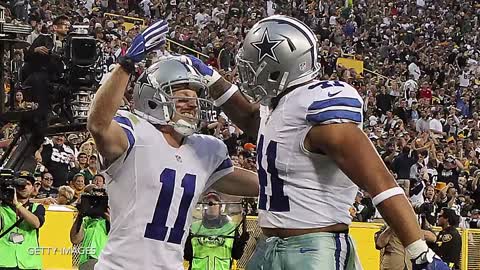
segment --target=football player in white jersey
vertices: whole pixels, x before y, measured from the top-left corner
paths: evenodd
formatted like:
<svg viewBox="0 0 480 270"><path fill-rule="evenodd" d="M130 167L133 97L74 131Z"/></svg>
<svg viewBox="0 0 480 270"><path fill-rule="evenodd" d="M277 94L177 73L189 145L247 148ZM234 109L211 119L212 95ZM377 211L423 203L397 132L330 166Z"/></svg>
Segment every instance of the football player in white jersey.
<svg viewBox="0 0 480 270"><path fill-rule="evenodd" d="M138 61L157 44L163 44L165 40L165 23L161 22L146 29L134 42L126 57L121 60L109 78L100 88L96 94L90 109L87 126L106 165L107 185L111 218L111 227L108 241L94 269L144 269L179 270L183 269L183 252L191 221L191 213L202 193L207 189L212 188L228 194L254 196L258 196L258 179L255 173L233 167L226 148L223 142L211 136L194 134L198 130L200 122L206 115L204 110L206 102L198 97L206 88L205 80L191 67L175 58L164 59L154 64L141 75L134 87L134 114L124 111L117 111L120 105L131 74L134 70L134 63Z"/></svg>
<svg viewBox="0 0 480 270"><path fill-rule="evenodd" d="M250 135L257 136L257 164L260 188L258 222L268 239L258 243L255 253L247 266L247 270L262 269L327 269L361 269L353 243L348 233L350 222L349 209L354 201L358 186L372 194L374 203L407 249L417 269L448 269L446 265L427 247L411 206L380 158L373 146L362 130L363 116L363 101L355 89L346 83L337 81L315 81L320 69L317 59L318 48L315 34L302 22L286 16L273 16L261 20L250 29L237 56L238 70L243 89L248 94L249 100L238 91L238 87L227 82L215 71L194 57L183 58L186 63L192 63L209 82L209 94L233 122ZM248 101L254 98L258 103Z"/></svg>

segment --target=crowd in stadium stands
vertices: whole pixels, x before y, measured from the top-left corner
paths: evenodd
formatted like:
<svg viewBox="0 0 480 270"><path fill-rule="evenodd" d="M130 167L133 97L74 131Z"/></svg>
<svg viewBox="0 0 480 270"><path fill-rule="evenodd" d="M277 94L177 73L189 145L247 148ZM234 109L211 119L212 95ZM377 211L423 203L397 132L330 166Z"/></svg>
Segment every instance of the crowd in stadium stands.
<svg viewBox="0 0 480 270"><path fill-rule="evenodd" d="M136 23L130 30L125 27L125 18L114 21L105 16L105 12L140 18L147 24L158 18L167 18L171 31L169 48L160 48L152 58L163 56L172 52L195 54L185 48L190 48L205 55L204 60L221 71L230 80L236 83L235 55L245 34L259 19L276 14L285 14L299 18L316 31L320 47L319 56L322 67L321 79L346 81L356 87L365 100L364 129L388 167L405 189L413 205L425 224L435 225L437 215L442 207L450 207L463 217L477 217L480 206L480 136L480 91L480 4L474 0L386 0L322 0L199 0L75 1L58 0L54 1L10 1L12 12L7 17L27 21L32 27L33 33L26 39L30 42L42 33L48 33L53 18L61 13L69 16L72 24L88 25L91 32L103 45L103 50L107 57L106 66L115 62L117 57L125 53L133 38L140 31L141 23ZM85 134L71 138L55 138L53 142L47 142L37 156L37 161L51 171L57 187L73 201L88 181L83 184L75 184L79 172L85 179L94 178L96 171L95 145ZM253 139L247 137L222 114L216 123L205 124L201 131L223 139L235 163L248 169L255 170L255 145ZM351 210L352 219L359 221L371 221L378 215L368 194L359 191ZM42 152L52 147L71 154L68 160L51 162ZM339 57L352 57L363 62L364 72L336 64ZM12 125L3 127L4 139L11 139ZM22 10L15 2L30 3L29 9ZM247 205L249 214L255 214L255 203ZM18 97L18 107L27 106L22 97ZM41 179L42 186L48 181Z"/></svg>

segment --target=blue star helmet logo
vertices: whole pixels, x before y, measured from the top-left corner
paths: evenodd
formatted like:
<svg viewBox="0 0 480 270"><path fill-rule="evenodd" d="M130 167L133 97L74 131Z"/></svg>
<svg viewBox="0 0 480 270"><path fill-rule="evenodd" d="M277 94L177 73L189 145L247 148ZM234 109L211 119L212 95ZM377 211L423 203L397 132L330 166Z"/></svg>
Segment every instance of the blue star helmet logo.
<svg viewBox="0 0 480 270"><path fill-rule="evenodd" d="M266 28L264 32L261 40L256 42L253 42L250 44L258 50L258 62L260 62L266 57L268 57L274 61L278 63L279 63L278 59L275 52L275 48L279 45L280 45L283 40L271 40L268 33L268 29Z"/></svg>

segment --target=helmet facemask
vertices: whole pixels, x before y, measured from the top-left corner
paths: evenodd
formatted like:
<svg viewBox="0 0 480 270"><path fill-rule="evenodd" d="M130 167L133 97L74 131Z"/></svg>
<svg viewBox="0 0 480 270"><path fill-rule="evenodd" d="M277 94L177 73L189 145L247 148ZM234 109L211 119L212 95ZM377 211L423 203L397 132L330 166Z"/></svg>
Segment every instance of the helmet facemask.
<svg viewBox="0 0 480 270"><path fill-rule="evenodd" d="M213 103L204 98L207 87L205 83L201 77L190 73L188 78L181 78L165 82L159 84L155 78L154 74L156 70L149 70L147 76L149 84L142 87L150 87L154 88L155 93L152 98L144 100L143 111L136 110L135 113L153 124L162 125L169 125L173 127L175 131L184 136L188 136L198 131L202 122L210 122L215 121L216 112L215 114ZM197 94L194 95L189 91L193 91Z"/></svg>
<svg viewBox="0 0 480 270"><path fill-rule="evenodd" d="M241 58L241 53L239 53L236 58L237 63L237 67L242 89L254 102L259 102L263 105L268 105L271 99L277 96L285 89L285 85L281 81L280 75L284 76L288 76L288 72L282 74L278 71L269 73L262 72L267 64L264 60L258 67L256 71L251 62L248 61ZM264 75L267 78L263 79Z"/></svg>
<svg viewBox="0 0 480 270"><path fill-rule="evenodd" d="M288 89L298 85L303 84L312 80L318 75L320 68L317 55L318 46L316 37L312 30L298 20L286 16L276 15L264 19L256 23L249 31L236 57L238 72L244 93L255 101L259 101L264 105L270 105L272 98L277 97Z"/></svg>

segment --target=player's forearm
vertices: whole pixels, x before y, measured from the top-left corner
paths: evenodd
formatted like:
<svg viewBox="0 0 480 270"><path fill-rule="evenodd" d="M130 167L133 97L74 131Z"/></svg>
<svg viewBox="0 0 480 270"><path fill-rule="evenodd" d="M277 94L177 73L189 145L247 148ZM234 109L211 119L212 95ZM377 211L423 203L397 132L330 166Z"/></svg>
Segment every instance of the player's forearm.
<svg viewBox="0 0 480 270"><path fill-rule="evenodd" d="M381 214L384 219L395 232L398 237L404 246L406 247L412 243L419 239L423 239L423 235L421 231L413 210L405 196L394 196L382 202L378 207Z"/></svg>
<svg viewBox="0 0 480 270"><path fill-rule="evenodd" d="M87 125L90 132L99 133L107 129L121 104L130 76L124 69L117 65L112 72L110 78L99 88L91 105L89 113Z"/></svg>
<svg viewBox="0 0 480 270"><path fill-rule="evenodd" d="M255 104L248 101L245 96L238 91L230 97L221 107L222 111L242 130L251 136L256 136L258 132L258 129L260 121L259 108L259 104ZM222 97L223 94L228 91L232 85L231 83L222 78L215 82L209 89L209 94L215 101Z"/></svg>
<svg viewBox="0 0 480 270"><path fill-rule="evenodd" d="M254 197L258 196L259 192L258 178L257 174L253 172L236 166L233 172L223 177L216 182L213 187L216 190L230 195Z"/></svg>

